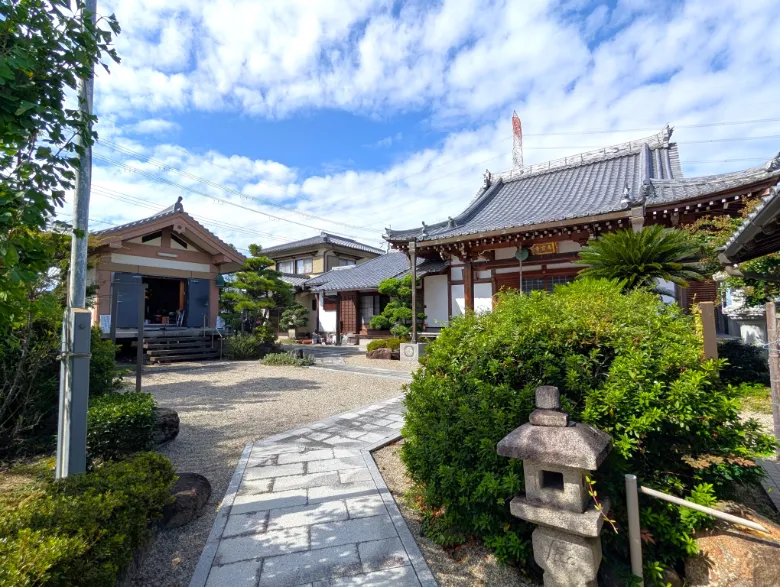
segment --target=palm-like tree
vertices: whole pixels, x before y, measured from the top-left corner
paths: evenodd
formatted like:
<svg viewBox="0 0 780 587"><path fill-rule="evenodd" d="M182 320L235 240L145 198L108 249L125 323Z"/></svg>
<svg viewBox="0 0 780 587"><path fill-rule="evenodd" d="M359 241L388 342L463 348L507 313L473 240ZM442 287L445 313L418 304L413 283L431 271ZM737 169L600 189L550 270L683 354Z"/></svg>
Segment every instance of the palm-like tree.
<svg viewBox="0 0 780 587"><path fill-rule="evenodd" d="M584 247L580 253L579 263L589 266L580 273L580 277L615 279L624 282L627 289L646 287L655 290L657 279L663 279L672 282L682 287L686 287L689 281L699 281L708 277L703 266L699 263L700 247L684 232L674 229L666 229L658 225L653 225L636 232L629 229L606 234Z"/></svg>

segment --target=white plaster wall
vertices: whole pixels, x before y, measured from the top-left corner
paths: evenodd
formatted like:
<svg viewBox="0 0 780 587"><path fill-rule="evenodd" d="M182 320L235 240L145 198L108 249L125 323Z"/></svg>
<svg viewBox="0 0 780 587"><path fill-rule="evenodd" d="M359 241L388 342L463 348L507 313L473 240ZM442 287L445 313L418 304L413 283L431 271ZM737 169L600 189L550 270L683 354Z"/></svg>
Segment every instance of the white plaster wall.
<svg viewBox="0 0 780 587"><path fill-rule="evenodd" d="M460 281L464 279L464 268L462 267L455 267L451 268L451 277L453 281Z"/></svg>
<svg viewBox="0 0 780 587"><path fill-rule="evenodd" d="M463 284L459 284L455 285L451 285L452 309L451 307L450 315L453 317L462 316L465 312L465 290Z"/></svg>
<svg viewBox="0 0 780 587"><path fill-rule="evenodd" d="M559 253L563 253L576 252L580 251L582 247L580 244L574 241L560 241L558 247Z"/></svg>
<svg viewBox="0 0 780 587"><path fill-rule="evenodd" d="M656 279L656 285L659 289L670 292L675 293L675 285L673 282L663 279ZM666 304L670 304L675 303L676 300L674 296L661 295L662 302Z"/></svg>
<svg viewBox="0 0 780 587"><path fill-rule="evenodd" d="M435 327L446 326L449 319L448 303L449 303L447 287L448 287L447 275L437 275L424 278L424 300L426 319L427 325Z"/></svg>
<svg viewBox="0 0 780 587"><path fill-rule="evenodd" d="M516 251L516 247L507 248L495 249L495 260L509 259L514 258Z"/></svg>
<svg viewBox="0 0 780 587"><path fill-rule="evenodd" d="M476 283L474 286L474 310L478 313L484 313L492 310L492 283Z"/></svg>
<svg viewBox="0 0 780 587"><path fill-rule="evenodd" d="M325 311L323 306L324 298L324 294L318 294L318 306L319 310L318 329L321 335L328 332L336 332L336 311Z"/></svg>
<svg viewBox="0 0 780 587"><path fill-rule="evenodd" d="M481 279L488 279L492 277L491 271L489 270L485 270L487 271L478 271L476 274L476 278Z"/></svg>

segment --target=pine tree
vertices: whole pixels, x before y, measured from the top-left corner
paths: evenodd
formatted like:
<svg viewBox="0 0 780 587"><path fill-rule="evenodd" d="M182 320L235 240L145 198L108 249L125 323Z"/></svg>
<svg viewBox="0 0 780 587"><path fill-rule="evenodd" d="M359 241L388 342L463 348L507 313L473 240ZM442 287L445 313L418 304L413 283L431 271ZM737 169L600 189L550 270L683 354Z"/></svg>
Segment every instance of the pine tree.
<svg viewBox="0 0 780 587"><path fill-rule="evenodd" d="M262 254L262 247L253 243L249 248L252 255L247 258L241 271L236 273L229 287L223 288L220 302L226 321L232 323L235 328L244 331L254 332L258 326L270 331L269 319L272 311L278 308L285 307L292 303L293 295L292 287L281 279L281 273L271 268L275 261Z"/></svg>

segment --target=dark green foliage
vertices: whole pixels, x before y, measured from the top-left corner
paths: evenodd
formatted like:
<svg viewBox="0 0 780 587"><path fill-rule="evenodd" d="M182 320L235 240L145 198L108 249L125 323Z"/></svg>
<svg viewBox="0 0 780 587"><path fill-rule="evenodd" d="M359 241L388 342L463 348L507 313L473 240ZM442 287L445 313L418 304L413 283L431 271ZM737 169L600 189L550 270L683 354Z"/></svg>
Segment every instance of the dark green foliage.
<svg viewBox="0 0 780 587"><path fill-rule="evenodd" d="M718 357L727 361L720 373L721 380L733 384L748 383L757 383L769 386L769 371L767 354L761 347L746 344L740 340L722 340L718 345Z"/></svg>
<svg viewBox="0 0 780 587"><path fill-rule="evenodd" d="M300 328L308 326L309 312L308 308L297 302L295 302L286 308L282 313L280 319L280 325L285 328Z"/></svg>
<svg viewBox="0 0 780 587"><path fill-rule="evenodd" d="M258 327L266 325L272 310L289 306L293 299L292 287L281 279L281 274L273 269L274 261L263 254L260 245L250 244L251 256L247 258L241 271L236 273L229 286L220 290L220 305L223 317L235 330L253 332Z"/></svg>
<svg viewBox="0 0 780 587"><path fill-rule="evenodd" d="M737 390L717 380L718 361L702 362L702 345L694 327L694 318L685 315L676 305L666 306L651 293L641 289L625 292L617 282L583 280L557 289L555 293L501 294L494 312L455 319L426 350L423 369L416 372L405 402L408 409L404 431L403 459L423 495L426 531L434 540L444 544L478 536L503 559L525 560L530 553L529 538L532 527L510 516L507 502L524 488L521 462L496 455L496 445L501 438L528 420L538 384L556 385L561 389L563 406L575 419L595 426L613 435L614 453L596 476L598 494L611 498L621 535L603 534L608 553L626 556L623 487L623 474L636 473L642 484L702 503L726 495L733 480L757 481L762 471L748 459L771 448L771 439L759 433L756 422L740 423ZM701 515L642 497L642 525L656 542L645 544L645 559L670 563L693 551L692 531L704 522Z"/></svg>
<svg viewBox="0 0 780 587"><path fill-rule="evenodd" d="M90 399L88 414L87 450L89 460L93 462L118 459L125 455L151 449L156 421L156 404L151 394L132 392L126 393L110 393Z"/></svg>
<svg viewBox="0 0 780 587"><path fill-rule="evenodd" d="M229 360L255 360L259 359L276 348L273 343L273 335L270 325L263 325L263 327L258 327L254 333L237 333L224 340L224 357Z"/></svg>
<svg viewBox="0 0 780 587"><path fill-rule="evenodd" d="M168 459L156 453L141 453L126 461L109 463L87 474L73 476L63 481L42 480L18 506L0 510L0 587L40 586L45 587L68 587L74 585L113 587L120 573L132 559L133 551L147 542L151 536L150 523L160 517L163 506L170 501L170 488L175 479L174 470Z"/></svg>
<svg viewBox="0 0 780 587"><path fill-rule="evenodd" d="M89 389L90 397L95 397L118 390L121 386L122 382L123 371L116 367L116 356L117 346L108 339L103 339L99 327L92 328L91 337L90 382Z"/></svg>
<svg viewBox="0 0 780 587"><path fill-rule="evenodd" d="M367 352L371 352L374 350L381 348L388 348L392 350L397 350L400 348L400 344L405 341L405 339L397 338L389 338L387 339L382 339L374 340L368 343L367 348Z"/></svg>
<svg viewBox="0 0 780 587"><path fill-rule="evenodd" d="M412 291L411 274L400 279L390 278L382 281L379 285L378 292L383 295L388 296L392 299L385 307L380 314L372 317L370 323L371 329L384 330L389 330L395 337L407 339L411 331L412 319L412 309L411 305ZM421 327L426 315L421 312L422 306L422 296L418 296L417 313L418 327Z"/></svg>
<svg viewBox="0 0 780 587"><path fill-rule="evenodd" d="M664 279L684 287L691 281L706 279L704 268L699 262L702 248L687 233L673 229L665 229L659 225L651 225L637 232L627 229L605 234L582 249L578 263L589 265L580 275L584 277L595 278L615 279L624 283L627 289L634 289L639 287L656 288L656 279Z"/></svg>
<svg viewBox="0 0 780 587"><path fill-rule="evenodd" d="M79 110L67 107L66 93L74 93L79 79L86 77L91 67L106 57L114 61L119 60L111 45L112 34L120 32L114 16L101 17L101 28L95 27L88 18L82 20L79 14L84 2L45 2L41 0L17 0L0 3L0 101L0 222L0 335L24 323L27 287L49 267L52 251L41 232L57 207L63 205L66 191L74 187L74 167L81 149L73 138L82 135L85 144L92 144L97 136L90 128L96 117L82 117Z"/></svg>
<svg viewBox="0 0 780 587"><path fill-rule="evenodd" d="M313 365L314 361L310 356L306 355L302 358L296 358L288 353L272 353L265 356L261 361L262 364L272 366L291 366L304 367Z"/></svg>

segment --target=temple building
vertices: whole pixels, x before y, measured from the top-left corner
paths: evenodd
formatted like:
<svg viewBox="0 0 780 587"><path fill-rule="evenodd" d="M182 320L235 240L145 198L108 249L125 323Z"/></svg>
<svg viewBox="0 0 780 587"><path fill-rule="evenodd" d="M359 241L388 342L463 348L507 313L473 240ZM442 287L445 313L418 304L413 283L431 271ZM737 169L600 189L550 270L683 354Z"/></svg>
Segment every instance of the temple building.
<svg viewBox="0 0 780 587"><path fill-rule="evenodd" d="M738 215L746 201L763 197L780 181L780 154L762 165L741 171L692 178L684 177L677 144L671 141L672 127L666 127L656 135L532 166L519 167L502 174L485 173L483 185L465 210L445 221L404 230L386 229L385 238L393 248L424 259L448 261L449 269L443 274L426 276L421 282L428 329L444 327L450 318L471 310L479 311L492 309L494 295L503 288L519 288L526 292L541 289L551 291L555 285L572 281L583 266L574 264L583 245L606 232L629 228L636 230L653 223L673 227L689 224L705 215ZM662 284L674 290L676 300L685 308L696 302L716 300L717 288L713 281L692 283L688 289ZM721 316L722 330L734 329L739 328Z"/></svg>

